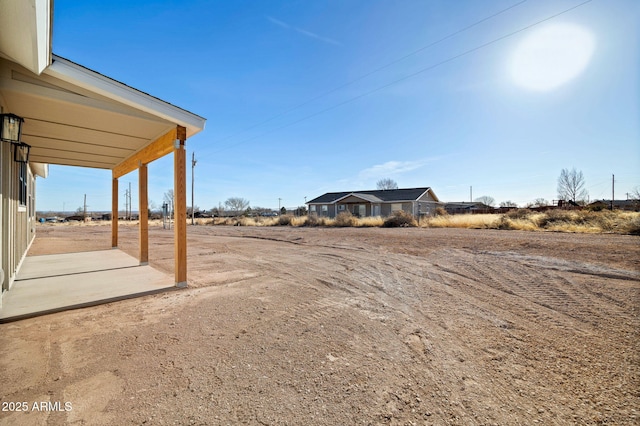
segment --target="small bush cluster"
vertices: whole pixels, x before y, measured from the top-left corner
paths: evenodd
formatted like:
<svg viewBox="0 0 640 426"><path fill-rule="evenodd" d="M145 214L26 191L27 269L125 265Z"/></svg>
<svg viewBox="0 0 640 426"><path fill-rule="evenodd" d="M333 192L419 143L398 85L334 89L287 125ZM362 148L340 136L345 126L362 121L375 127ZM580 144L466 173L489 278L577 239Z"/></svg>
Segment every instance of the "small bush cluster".
<svg viewBox="0 0 640 426"><path fill-rule="evenodd" d="M280 215L278 218L277 225L282 226L288 226L292 224L293 215L287 214L283 215Z"/></svg>
<svg viewBox="0 0 640 426"><path fill-rule="evenodd" d="M355 227L359 224L357 218L353 216L349 211L339 213L334 222L334 226L339 227Z"/></svg>
<svg viewBox="0 0 640 426"><path fill-rule="evenodd" d="M395 212L390 216L385 219L382 226L387 228L392 227L416 227L417 223L413 215L404 211L400 210Z"/></svg>

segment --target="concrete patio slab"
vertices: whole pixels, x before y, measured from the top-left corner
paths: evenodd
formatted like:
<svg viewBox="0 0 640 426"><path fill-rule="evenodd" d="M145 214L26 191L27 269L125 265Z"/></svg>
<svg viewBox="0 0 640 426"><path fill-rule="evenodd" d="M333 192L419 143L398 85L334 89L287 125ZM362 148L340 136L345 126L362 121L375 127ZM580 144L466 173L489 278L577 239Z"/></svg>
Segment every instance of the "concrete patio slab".
<svg viewBox="0 0 640 426"><path fill-rule="evenodd" d="M45 314L95 305L175 289L174 278L147 265L140 266L138 260L119 250L100 251L27 257L24 262L11 289L3 295L0 311L0 323L13 321Z"/></svg>

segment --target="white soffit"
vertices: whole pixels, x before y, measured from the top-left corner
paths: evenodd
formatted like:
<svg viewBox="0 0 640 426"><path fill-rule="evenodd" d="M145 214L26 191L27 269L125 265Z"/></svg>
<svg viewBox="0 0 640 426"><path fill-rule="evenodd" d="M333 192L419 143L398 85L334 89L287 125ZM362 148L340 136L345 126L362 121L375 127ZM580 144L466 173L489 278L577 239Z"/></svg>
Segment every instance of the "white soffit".
<svg viewBox="0 0 640 426"><path fill-rule="evenodd" d="M52 7L51 0L0 0L0 55L9 59L23 66L38 75L49 65L51 58Z"/></svg>
<svg viewBox="0 0 640 426"><path fill-rule="evenodd" d="M52 76L45 72L38 76L21 66L0 58L0 96L7 111L25 118L22 136L23 141L31 146L30 158L32 162L111 169L175 127L177 123L152 114Z"/></svg>
<svg viewBox="0 0 640 426"><path fill-rule="evenodd" d="M50 67L46 69L44 73L92 92L176 124L185 127L187 131L188 138L203 130L206 122L204 118L119 82L54 54L53 61Z"/></svg>

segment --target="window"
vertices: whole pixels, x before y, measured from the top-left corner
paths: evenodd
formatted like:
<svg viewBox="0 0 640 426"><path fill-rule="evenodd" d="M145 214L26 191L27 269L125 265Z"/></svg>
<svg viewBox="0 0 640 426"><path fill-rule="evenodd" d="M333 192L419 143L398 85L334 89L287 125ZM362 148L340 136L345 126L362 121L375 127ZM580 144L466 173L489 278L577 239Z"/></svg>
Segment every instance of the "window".
<svg viewBox="0 0 640 426"><path fill-rule="evenodd" d="M328 212L328 205L322 205L322 211L323 213Z"/></svg>
<svg viewBox="0 0 640 426"><path fill-rule="evenodd" d="M19 163L19 179L18 198L20 206L27 206L27 184L28 180L27 171L27 163Z"/></svg>
<svg viewBox="0 0 640 426"><path fill-rule="evenodd" d="M316 205L310 205L310 211L312 212L316 212Z"/></svg>
<svg viewBox="0 0 640 426"><path fill-rule="evenodd" d="M395 203L391 204L391 211L393 212L402 210L402 203Z"/></svg>
<svg viewBox="0 0 640 426"><path fill-rule="evenodd" d="M340 211L344 211L345 209L345 205L338 205L338 210Z"/></svg>

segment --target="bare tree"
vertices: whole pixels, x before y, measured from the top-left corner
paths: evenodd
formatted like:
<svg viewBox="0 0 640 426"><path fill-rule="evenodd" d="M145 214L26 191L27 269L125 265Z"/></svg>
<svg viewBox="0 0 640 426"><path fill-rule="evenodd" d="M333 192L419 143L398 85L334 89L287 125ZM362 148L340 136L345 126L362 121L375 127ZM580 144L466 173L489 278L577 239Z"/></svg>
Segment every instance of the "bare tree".
<svg viewBox="0 0 640 426"><path fill-rule="evenodd" d="M388 178L384 178L386 179L382 179L377 182L377 189L380 190L391 190L398 189L398 185L395 180Z"/></svg>
<svg viewBox="0 0 640 426"><path fill-rule="evenodd" d="M231 197L225 201L225 205L227 209L233 211L236 216L241 212L245 211L250 204L249 200L243 198L237 197Z"/></svg>
<svg viewBox="0 0 640 426"><path fill-rule="evenodd" d="M571 201L575 203L580 202L585 202L588 196L588 192L585 188L585 180L582 172L574 168L570 171L567 169L562 169L561 173L558 179L558 183L557 190L559 199L567 201Z"/></svg>
<svg viewBox="0 0 640 426"><path fill-rule="evenodd" d="M499 204L501 208L502 207L510 207L508 208L514 207L518 207L518 205L516 203L509 200L508 201L504 201Z"/></svg>
<svg viewBox="0 0 640 426"><path fill-rule="evenodd" d="M630 199L637 201L640 201L640 186L637 186L633 188L633 189L629 194Z"/></svg>
<svg viewBox="0 0 640 426"><path fill-rule="evenodd" d="M529 206L527 207L540 207L547 206L550 204L549 203L546 199L542 198L537 198L527 205Z"/></svg>
<svg viewBox="0 0 640 426"><path fill-rule="evenodd" d="M479 197L474 200L475 202L479 202L484 204L488 206L492 206L495 204L495 200L494 198L490 196L485 195L480 197Z"/></svg>

